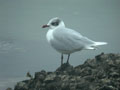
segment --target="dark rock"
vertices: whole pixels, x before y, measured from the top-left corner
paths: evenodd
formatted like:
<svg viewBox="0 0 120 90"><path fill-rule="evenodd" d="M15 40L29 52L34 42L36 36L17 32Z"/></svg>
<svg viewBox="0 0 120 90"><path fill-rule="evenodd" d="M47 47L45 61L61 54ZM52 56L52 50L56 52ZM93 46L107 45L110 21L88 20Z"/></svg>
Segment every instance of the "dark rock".
<svg viewBox="0 0 120 90"><path fill-rule="evenodd" d="M57 69L56 72L65 72L69 73L70 72L73 70L73 66L67 63L65 63Z"/></svg>
<svg viewBox="0 0 120 90"><path fill-rule="evenodd" d="M12 90L12 88L8 88L5 90Z"/></svg>
<svg viewBox="0 0 120 90"><path fill-rule="evenodd" d="M26 77L30 77L28 78L33 79L33 76L29 73L31 72L27 72L26 75Z"/></svg>
<svg viewBox="0 0 120 90"><path fill-rule="evenodd" d="M35 78L33 79L38 80L40 80L42 83L45 78L47 74L46 71L42 70L41 72L36 72L35 74Z"/></svg>
<svg viewBox="0 0 120 90"><path fill-rule="evenodd" d="M47 72L43 70L35 73L35 77L33 79L22 81L17 83L14 90L120 90L120 54L112 54L114 53L107 54L101 53L101 54L96 56L95 59L88 59L84 64L74 67L72 65L68 64L65 63L61 66L54 72Z"/></svg>
<svg viewBox="0 0 120 90"><path fill-rule="evenodd" d="M103 86L98 90L118 90L112 86Z"/></svg>

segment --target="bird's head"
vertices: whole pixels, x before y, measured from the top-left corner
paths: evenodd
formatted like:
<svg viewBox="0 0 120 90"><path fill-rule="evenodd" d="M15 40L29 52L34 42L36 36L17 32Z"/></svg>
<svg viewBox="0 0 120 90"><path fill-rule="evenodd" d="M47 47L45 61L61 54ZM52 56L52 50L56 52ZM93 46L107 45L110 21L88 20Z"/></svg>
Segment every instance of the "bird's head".
<svg viewBox="0 0 120 90"><path fill-rule="evenodd" d="M53 28L60 27L65 27L64 23L60 18L56 17L57 18L52 18L48 23L48 24L42 26L42 28L44 28L49 27L53 29Z"/></svg>

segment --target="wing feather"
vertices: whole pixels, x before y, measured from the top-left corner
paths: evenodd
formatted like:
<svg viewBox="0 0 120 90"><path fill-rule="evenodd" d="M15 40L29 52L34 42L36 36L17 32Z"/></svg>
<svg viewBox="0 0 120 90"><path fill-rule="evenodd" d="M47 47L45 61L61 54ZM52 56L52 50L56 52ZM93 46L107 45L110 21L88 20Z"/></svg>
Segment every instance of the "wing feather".
<svg viewBox="0 0 120 90"><path fill-rule="evenodd" d="M60 46L55 48L57 48L67 50L80 50L87 46L87 45L92 44L95 42L91 40L86 37L83 36L79 33L71 29L65 28L60 28L62 29L58 29L53 32L54 41L55 40L57 41L55 41L57 45L55 46Z"/></svg>

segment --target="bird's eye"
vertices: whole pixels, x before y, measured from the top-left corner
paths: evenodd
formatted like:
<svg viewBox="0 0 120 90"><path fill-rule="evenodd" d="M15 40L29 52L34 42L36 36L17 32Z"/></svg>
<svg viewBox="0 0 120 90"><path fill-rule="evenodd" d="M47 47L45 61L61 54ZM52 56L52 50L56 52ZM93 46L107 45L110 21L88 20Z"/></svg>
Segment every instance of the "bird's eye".
<svg viewBox="0 0 120 90"><path fill-rule="evenodd" d="M59 22L52 22L51 25L56 26L58 26Z"/></svg>
<svg viewBox="0 0 120 90"><path fill-rule="evenodd" d="M52 26L58 26L60 22L60 20L58 19L52 22L51 23Z"/></svg>

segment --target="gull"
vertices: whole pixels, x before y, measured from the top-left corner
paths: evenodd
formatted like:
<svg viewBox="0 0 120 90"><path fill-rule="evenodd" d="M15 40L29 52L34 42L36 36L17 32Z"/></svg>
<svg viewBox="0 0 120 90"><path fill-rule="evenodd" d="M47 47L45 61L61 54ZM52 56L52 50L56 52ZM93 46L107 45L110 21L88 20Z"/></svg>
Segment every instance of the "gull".
<svg viewBox="0 0 120 90"><path fill-rule="evenodd" d="M42 28L46 28L49 27L49 29L46 35L47 40L50 45L57 51L61 53L61 66L63 63L63 55L66 54L68 55L67 62L65 63L69 64L69 62L70 54L78 51L85 50L95 50L98 46L102 45L106 45L108 43L106 42L97 42L90 39L82 35L78 32L72 29L66 27L63 21L64 20L59 19L61 18L56 17L54 18L52 18L48 23L48 24L42 26Z"/></svg>

